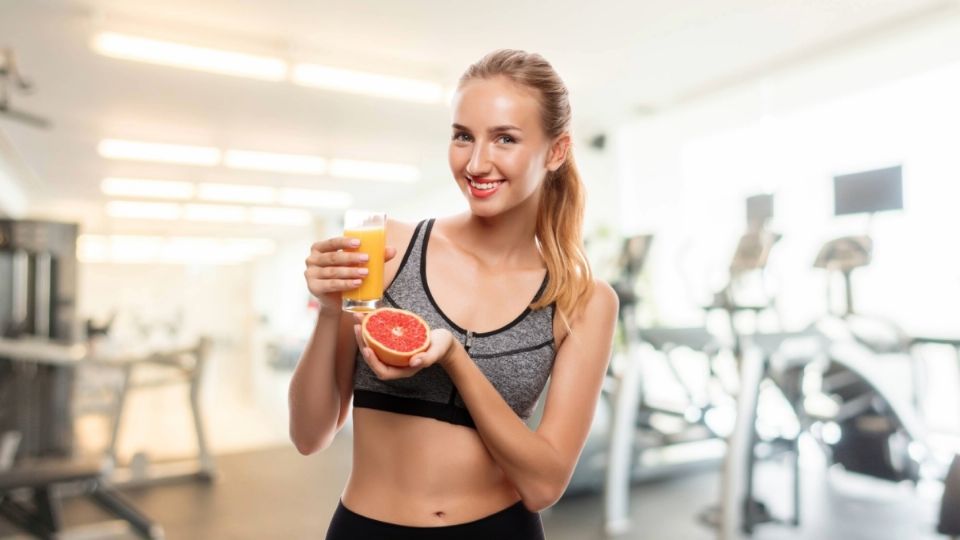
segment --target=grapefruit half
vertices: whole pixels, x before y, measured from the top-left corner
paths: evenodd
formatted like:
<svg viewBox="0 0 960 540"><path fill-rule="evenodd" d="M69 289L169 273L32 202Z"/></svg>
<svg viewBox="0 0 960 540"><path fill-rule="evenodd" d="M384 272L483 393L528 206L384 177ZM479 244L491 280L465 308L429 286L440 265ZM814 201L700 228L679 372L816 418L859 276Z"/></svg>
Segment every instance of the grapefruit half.
<svg viewBox="0 0 960 540"><path fill-rule="evenodd" d="M412 312L391 308L379 308L367 314L363 320L361 328L363 337L368 346L374 351L379 359L386 364L398 367L406 367L413 356L426 350L430 344L429 334L430 328L424 320Z"/></svg>

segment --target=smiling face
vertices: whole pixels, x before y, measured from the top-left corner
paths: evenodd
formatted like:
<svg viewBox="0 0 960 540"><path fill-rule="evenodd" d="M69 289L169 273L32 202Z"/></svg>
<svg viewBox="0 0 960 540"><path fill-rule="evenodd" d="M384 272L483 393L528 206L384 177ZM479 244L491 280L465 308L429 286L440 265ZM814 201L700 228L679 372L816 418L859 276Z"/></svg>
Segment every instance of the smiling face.
<svg viewBox="0 0 960 540"><path fill-rule="evenodd" d="M453 130L449 152L449 164L454 177L467 199L474 214L483 217L490 217L512 209L538 195L542 182L548 170L555 170L554 163L548 163L551 142L542 128L540 106L534 91L518 85L504 77L470 80L459 88L453 100Z"/></svg>

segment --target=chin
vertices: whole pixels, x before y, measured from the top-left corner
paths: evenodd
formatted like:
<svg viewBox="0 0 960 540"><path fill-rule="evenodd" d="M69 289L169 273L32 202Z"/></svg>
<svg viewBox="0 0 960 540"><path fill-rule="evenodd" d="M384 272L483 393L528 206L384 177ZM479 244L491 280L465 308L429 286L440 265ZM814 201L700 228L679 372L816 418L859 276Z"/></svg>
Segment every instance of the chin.
<svg viewBox="0 0 960 540"><path fill-rule="evenodd" d="M472 214L478 217L488 218L497 216L502 213L503 209L500 205L494 205L481 203L477 205L477 201L470 201L470 210Z"/></svg>

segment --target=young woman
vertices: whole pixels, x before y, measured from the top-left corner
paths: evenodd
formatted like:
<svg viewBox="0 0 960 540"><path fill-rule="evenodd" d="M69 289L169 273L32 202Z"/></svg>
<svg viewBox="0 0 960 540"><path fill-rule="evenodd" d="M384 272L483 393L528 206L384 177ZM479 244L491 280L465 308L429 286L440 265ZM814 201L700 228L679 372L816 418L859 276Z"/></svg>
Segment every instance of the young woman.
<svg viewBox="0 0 960 540"><path fill-rule="evenodd" d="M334 237L313 245L304 272L309 289L322 303L317 324L290 385L290 431L295 446L304 455L326 448L344 423L353 402L353 460L351 473L326 539L544 538L538 512L554 504L565 490L589 430L608 361L617 311L617 297L608 285L593 278L582 248L583 186L571 155L570 112L567 90L555 71L540 55L505 49L487 55L464 72L454 98L449 163L456 183L469 203L469 213L413 224L389 221L387 231L387 249L385 304L416 312L432 326L431 347L402 369L383 364L361 340L358 316L340 312L341 292L358 286L364 274L361 255L351 251L348 238ZM533 431L525 425L549 377L551 382L541 423Z"/></svg>

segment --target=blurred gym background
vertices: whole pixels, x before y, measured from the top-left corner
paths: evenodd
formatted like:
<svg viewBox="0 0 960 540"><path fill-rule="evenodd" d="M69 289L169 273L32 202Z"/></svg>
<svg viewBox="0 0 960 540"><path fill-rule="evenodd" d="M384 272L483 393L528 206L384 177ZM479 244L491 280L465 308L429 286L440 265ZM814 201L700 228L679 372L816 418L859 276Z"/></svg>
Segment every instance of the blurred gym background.
<svg viewBox="0 0 960 540"><path fill-rule="evenodd" d="M622 303L616 346L594 425L566 497L542 515L550 539L634 538L921 539L960 536L960 254L953 243L960 228L960 2L953 0L684 0L633 2L409 2L2 0L0 4L0 538L317 538L323 535L349 470L350 425L328 451L304 458L287 437L286 386L317 312L303 282L303 261L313 241L338 233L346 208L382 209L395 219L414 221L466 208L446 166L450 94L462 69L491 49L520 48L544 54L566 81L573 97L575 153L588 189L586 245L596 273L615 286Z"/></svg>

